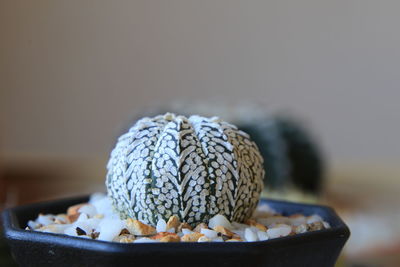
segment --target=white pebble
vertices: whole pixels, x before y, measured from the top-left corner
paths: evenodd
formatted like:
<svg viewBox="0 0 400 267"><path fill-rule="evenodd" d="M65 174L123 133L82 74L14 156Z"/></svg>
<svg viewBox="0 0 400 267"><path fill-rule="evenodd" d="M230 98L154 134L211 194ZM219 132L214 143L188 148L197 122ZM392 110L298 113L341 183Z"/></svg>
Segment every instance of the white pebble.
<svg viewBox="0 0 400 267"><path fill-rule="evenodd" d="M30 220L29 222L28 220L28 224L29 228L34 229L38 228L40 227L40 223L39 223L35 221Z"/></svg>
<svg viewBox="0 0 400 267"><path fill-rule="evenodd" d="M78 236L78 235L76 231L76 227L74 226L70 226L64 229L64 234L71 236Z"/></svg>
<svg viewBox="0 0 400 267"><path fill-rule="evenodd" d="M82 206L78 211L78 212L86 214L90 217L92 217L96 215L97 213L97 209L95 208L96 207L90 204L89 204Z"/></svg>
<svg viewBox="0 0 400 267"><path fill-rule="evenodd" d="M78 221L76 222L72 225L76 228L78 227L84 231L85 231L86 234L90 234L91 233L93 228L86 222L84 221Z"/></svg>
<svg viewBox="0 0 400 267"><path fill-rule="evenodd" d="M267 233L270 239L289 235L290 234L292 230L290 226L288 225L283 224L279 224L274 227L267 230Z"/></svg>
<svg viewBox="0 0 400 267"><path fill-rule="evenodd" d="M43 226L48 225L53 223L53 218L55 218L51 215L39 215L37 221L39 223L43 225Z"/></svg>
<svg viewBox="0 0 400 267"><path fill-rule="evenodd" d="M209 220L209 222L208 226L211 228L213 228L219 225L224 227L228 229L232 229L232 225L231 224L224 215L217 214Z"/></svg>
<svg viewBox="0 0 400 267"><path fill-rule="evenodd" d="M54 220L57 220L64 223L65 224L69 223L68 222L67 218L66 216L62 216L58 215L54 217Z"/></svg>
<svg viewBox="0 0 400 267"><path fill-rule="evenodd" d="M260 241L264 241L269 239L269 237L267 233L263 231L258 231L257 234L258 238Z"/></svg>
<svg viewBox="0 0 400 267"><path fill-rule="evenodd" d="M256 233L261 230L259 229L258 228L254 226L249 226L251 227L247 227L249 228L255 233Z"/></svg>
<svg viewBox="0 0 400 267"><path fill-rule="evenodd" d="M174 229L173 227L169 229L165 232L174 233L175 233L175 228Z"/></svg>
<svg viewBox="0 0 400 267"><path fill-rule="evenodd" d="M200 233L204 234L207 238L211 239L215 239L214 238L218 237L218 233L216 231L208 229L202 228L200 232Z"/></svg>
<svg viewBox="0 0 400 267"><path fill-rule="evenodd" d="M167 228L166 230L167 225L166 221L163 219L159 219L156 226L156 231L159 232L166 232Z"/></svg>
<svg viewBox="0 0 400 267"><path fill-rule="evenodd" d="M104 197L96 200L91 203L96 209L98 213L98 214L102 214L106 217L113 218L119 218L118 214L116 214L109 198L108 197Z"/></svg>
<svg viewBox="0 0 400 267"><path fill-rule="evenodd" d="M248 241L258 241L258 237L256 233L253 232L250 228L246 228L244 234L245 240Z"/></svg>
<svg viewBox="0 0 400 267"><path fill-rule="evenodd" d="M98 238L99 240L108 241L112 241L115 237L119 235L124 226L124 224L121 220L117 219L110 219L106 218L101 221L99 225L100 230L100 234Z"/></svg>
<svg viewBox="0 0 400 267"><path fill-rule="evenodd" d="M301 215L297 215L292 217L291 216L290 221L293 226L297 226L303 224L305 224L307 219L306 218L305 216Z"/></svg>
<svg viewBox="0 0 400 267"><path fill-rule="evenodd" d="M88 215L85 213L81 213L78 218L77 221L78 222L83 221L87 221L88 219Z"/></svg>
<svg viewBox="0 0 400 267"><path fill-rule="evenodd" d="M232 230L232 232L236 234L243 240L245 240L245 229L241 230L242 229L238 230Z"/></svg>
<svg viewBox="0 0 400 267"><path fill-rule="evenodd" d="M188 229L184 228L183 227L182 232L185 236L187 234L191 234L194 232Z"/></svg>
<svg viewBox="0 0 400 267"><path fill-rule="evenodd" d="M101 230L99 228L99 224L101 221L101 219L95 218L91 218L85 221L85 223L87 223L90 227L91 229L95 229L97 231Z"/></svg>

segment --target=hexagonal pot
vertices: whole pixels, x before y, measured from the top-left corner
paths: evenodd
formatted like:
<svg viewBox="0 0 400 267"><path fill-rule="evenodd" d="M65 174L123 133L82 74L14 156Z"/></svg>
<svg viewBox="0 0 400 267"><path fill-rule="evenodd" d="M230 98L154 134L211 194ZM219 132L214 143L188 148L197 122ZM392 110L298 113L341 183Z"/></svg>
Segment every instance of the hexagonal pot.
<svg viewBox="0 0 400 267"><path fill-rule="evenodd" d="M76 198L65 199L22 206L4 210L2 216L5 237L11 249L14 259L22 266L133 266L230 266L319 266L334 266L339 254L350 234L349 229L337 215L332 208L318 205L310 205L263 199L261 203L266 203L278 212L287 215L298 213L306 215L318 214L332 225L330 229L316 231L263 241L253 242L174 243L135 243L125 244L86 239L57 234L28 231L24 230L28 221L36 218L39 213L64 213L69 206L79 203L88 201L88 196Z"/></svg>

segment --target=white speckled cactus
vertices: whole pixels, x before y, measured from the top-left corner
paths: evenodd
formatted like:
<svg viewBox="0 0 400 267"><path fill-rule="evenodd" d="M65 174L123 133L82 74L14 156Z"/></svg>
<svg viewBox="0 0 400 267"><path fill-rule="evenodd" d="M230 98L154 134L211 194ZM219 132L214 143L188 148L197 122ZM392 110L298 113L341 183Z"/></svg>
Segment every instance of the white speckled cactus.
<svg viewBox="0 0 400 267"><path fill-rule="evenodd" d="M251 216L258 203L262 189L264 173L263 160L254 142L250 140L249 136L232 125L217 118L206 118L198 116L185 117L167 113L153 118L144 118L140 120L125 134L120 137L112 153L107 167L108 171L106 182L107 189L115 207L122 217L132 217L152 225L156 224L159 218L167 219L173 215L177 215L180 219L193 225L200 222L206 222L213 216L217 214L225 215L230 221L243 221Z"/></svg>

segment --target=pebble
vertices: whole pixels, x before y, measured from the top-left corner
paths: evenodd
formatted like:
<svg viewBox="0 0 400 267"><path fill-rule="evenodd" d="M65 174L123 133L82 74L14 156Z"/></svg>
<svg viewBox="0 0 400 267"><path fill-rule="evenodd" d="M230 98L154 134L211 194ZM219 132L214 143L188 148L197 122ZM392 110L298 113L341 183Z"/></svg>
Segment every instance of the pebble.
<svg viewBox="0 0 400 267"><path fill-rule="evenodd" d="M208 228L207 224L203 223L201 223L197 225L193 230L195 232L200 232L202 228L203 229L208 229Z"/></svg>
<svg viewBox="0 0 400 267"><path fill-rule="evenodd" d="M256 233L251 229L250 228L246 228L244 234L246 242L247 241L258 241L258 237Z"/></svg>
<svg viewBox="0 0 400 267"><path fill-rule="evenodd" d="M231 224L225 216L218 214L217 214L209 220L208 226L213 229L214 227L218 226L222 226L228 229L232 229L232 225Z"/></svg>
<svg viewBox="0 0 400 267"><path fill-rule="evenodd" d="M324 221L323 220L319 215L312 215L310 216L309 216L305 219L307 219L307 223L310 224L312 223Z"/></svg>
<svg viewBox="0 0 400 267"><path fill-rule="evenodd" d="M96 215L98 213L96 208L92 205L90 204L86 204L88 205L84 205L78 209L78 212L82 214L86 214L87 216L92 217Z"/></svg>
<svg viewBox="0 0 400 267"><path fill-rule="evenodd" d="M175 233L177 231L179 226L181 223L179 219L176 215L174 215L169 218L167 223L166 226L167 231L171 230L172 229L173 229Z"/></svg>
<svg viewBox="0 0 400 267"><path fill-rule="evenodd" d="M184 234L186 235L182 236L181 241L186 242L197 242L200 237L204 236L203 234L196 232L194 232L190 234Z"/></svg>
<svg viewBox="0 0 400 267"><path fill-rule="evenodd" d="M257 234L258 238L260 241L264 241L269 239L269 237L267 233L263 231L258 231Z"/></svg>
<svg viewBox="0 0 400 267"><path fill-rule="evenodd" d="M213 230L202 228L204 229L201 229L200 233L203 234L204 234L204 236L210 239L213 239L218 237L218 232L217 232Z"/></svg>
<svg viewBox="0 0 400 267"><path fill-rule="evenodd" d="M167 224L165 220L163 219L159 219L156 226L156 231L159 232L165 232L167 229Z"/></svg>
<svg viewBox="0 0 400 267"><path fill-rule="evenodd" d="M175 233L175 229L173 228L168 228L170 229L166 230L167 232L171 233Z"/></svg>
<svg viewBox="0 0 400 267"><path fill-rule="evenodd" d="M230 238L231 237L235 234L226 228L220 225L218 225L214 227L213 230L221 234Z"/></svg>
<svg viewBox="0 0 400 267"><path fill-rule="evenodd" d="M209 238L205 236L201 236L198 240L197 242L209 242L213 240L211 239L209 239Z"/></svg>
<svg viewBox="0 0 400 267"><path fill-rule="evenodd" d="M292 230L291 226L284 224L278 224L273 227L268 229L267 232L268 235L270 239L274 238L283 237L288 235L290 234Z"/></svg>
<svg viewBox="0 0 400 267"><path fill-rule="evenodd" d="M44 226L48 225L53 223L54 219L53 221L54 217L51 215L41 215L41 213L36 221L36 222Z"/></svg>
<svg viewBox="0 0 400 267"><path fill-rule="evenodd" d="M111 241L117 236L118 236L121 231L124 227L125 226L120 219L107 219L107 218L102 220L99 224L99 230L100 234L98 238L100 240L107 241Z"/></svg>
<svg viewBox="0 0 400 267"><path fill-rule="evenodd" d="M184 228L183 227L182 232L185 236L187 234L191 234L194 232L188 229Z"/></svg>
<svg viewBox="0 0 400 267"><path fill-rule="evenodd" d="M290 221L293 226L296 226L307 223L307 218L303 215L299 214L295 214L290 216L289 217Z"/></svg>

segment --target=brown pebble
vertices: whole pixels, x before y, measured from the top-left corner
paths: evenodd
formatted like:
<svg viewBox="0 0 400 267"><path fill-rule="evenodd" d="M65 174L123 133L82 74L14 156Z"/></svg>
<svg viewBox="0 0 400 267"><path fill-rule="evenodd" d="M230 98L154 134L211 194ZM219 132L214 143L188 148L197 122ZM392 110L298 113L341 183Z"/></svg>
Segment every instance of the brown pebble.
<svg viewBox="0 0 400 267"><path fill-rule="evenodd" d="M161 242L180 242L180 237L176 234L170 234L172 235L168 235L163 237L158 240Z"/></svg>
<svg viewBox="0 0 400 267"><path fill-rule="evenodd" d="M167 232L160 232L151 237L151 239L160 239L167 236L172 235L176 235L175 233Z"/></svg>
<svg viewBox="0 0 400 267"><path fill-rule="evenodd" d="M132 243L135 239L136 238L132 235L129 237L123 236L125 237L121 238L119 242L122 243Z"/></svg>
<svg viewBox="0 0 400 267"><path fill-rule="evenodd" d="M240 236L235 233L234 234L231 239L235 239L242 240Z"/></svg>
<svg viewBox="0 0 400 267"><path fill-rule="evenodd" d="M193 229L188 223L184 222L182 222L178 227L176 232L181 232L183 228L184 229L188 229L191 230Z"/></svg>
<svg viewBox="0 0 400 267"><path fill-rule="evenodd" d="M77 214L72 214L67 216L69 222L72 223L74 222L79 218L80 214L81 213L75 213Z"/></svg>
<svg viewBox="0 0 400 267"><path fill-rule="evenodd" d="M125 228L123 228L120 233L119 235L130 234L129 230Z"/></svg>
<svg viewBox="0 0 400 267"><path fill-rule="evenodd" d="M232 232L226 228L220 225L218 225L214 227L213 230L229 238L230 238L235 234Z"/></svg>
<svg viewBox="0 0 400 267"><path fill-rule="evenodd" d="M135 236L130 234L123 234L118 236L113 239L114 242L125 243L131 243L135 240Z"/></svg>
<svg viewBox="0 0 400 267"><path fill-rule="evenodd" d="M81 203L79 204L78 204L71 206L67 209L67 215L70 215L78 213L78 210L83 206L88 204L86 203Z"/></svg>
<svg viewBox="0 0 400 267"><path fill-rule="evenodd" d="M174 215L170 217L167 223L167 225L166 229L168 230L172 228L177 232L178 228L180 224L180 219L175 215Z"/></svg>
<svg viewBox="0 0 400 267"><path fill-rule="evenodd" d="M78 212L79 209L83 206L87 204L88 203L80 203L69 207L67 210L67 214L72 214Z"/></svg>
<svg viewBox="0 0 400 267"><path fill-rule="evenodd" d="M297 226L294 226L293 229L294 233L298 234L307 232L309 230L309 226L306 224L301 224Z"/></svg>
<svg viewBox="0 0 400 267"><path fill-rule="evenodd" d="M259 223L252 219L249 219L245 221L246 224L252 226L256 227L257 228L262 231L266 232L268 229L267 227L262 224Z"/></svg>
<svg viewBox="0 0 400 267"><path fill-rule="evenodd" d="M202 228L203 229L209 229L207 225L208 224L202 223L198 224L193 230L195 232L200 232Z"/></svg>
<svg viewBox="0 0 400 267"><path fill-rule="evenodd" d="M78 211L81 207L87 204L88 203L82 203L78 204L71 206L67 209L67 217L70 223L71 223L75 222L78 218L80 214Z"/></svg>
<svg viewBox="0 0 400 267"><path fill-rule="evenodd" d="M204 236L203 234L196 232L193 233L184 235L183 237L182 235L181 241L184 242L197 242L200 237Z"/></svg>
<svg viewBox="0 0 400 267"><path fill-rule="evenodd" d="M221 234L221 236L224 242L225 241L232 239L231 238L231 237L224 235ZM220 233L219 232L219 234L220 234Z"/></svg>
<svg viewBox="0 0 400 267"><path fill-rule="evenodd" d="M311 231L313 231L325 229L325 228L322 222L318 221L316 222L315 222L308 224L310 232Z"/></svg>
<svg viewBox="0 0 400 267"><path fill-rule="evenodd" d="M91 235L92 240L93 239L97 239L99 237L100 233L98 232L92 232Z"/></svg>
<svg viewBox="0 0 400 267"><path fill-rule="evenodd" d="M156 234L156 229L153 227L149 225L143 223L138 220L130 218L129 217L126 221L126 224L128 229L131 234L136 235L149 235Z"/></svg>

